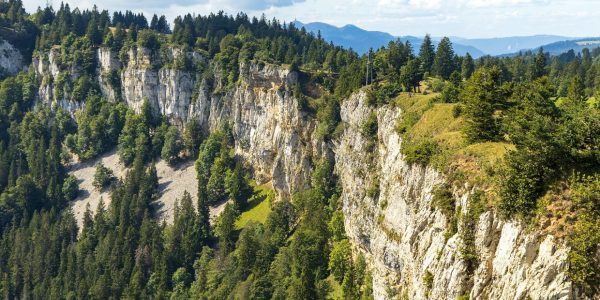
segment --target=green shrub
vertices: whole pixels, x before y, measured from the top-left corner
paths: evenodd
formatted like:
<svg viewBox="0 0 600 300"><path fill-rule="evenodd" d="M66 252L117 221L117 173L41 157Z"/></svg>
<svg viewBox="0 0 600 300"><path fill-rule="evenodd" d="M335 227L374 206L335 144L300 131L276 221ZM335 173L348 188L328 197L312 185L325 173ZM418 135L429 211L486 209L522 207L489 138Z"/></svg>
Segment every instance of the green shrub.
<svg viewBox="0 0 600 300"><path fill-rule="evenodd" d="M424 284L427 291L429 291L431 290L433 286L434 276L431 272L427 270L424 275L423 278L423 284Z"/></svg>
<svg viewBox="0 0 600 300"><path fill-rule="evenodd" d="M419 120L421 116L415 112L406 112L400 118L396 127L396 131L400 134L403 134L409 131Z"/></svg>
<svg viewBox="0 0 600 300"><path fill-rule="evenodd" d="M479 257L476 249L475 240L477 223L481 214L485 209L483 198L484 194L480 191L475 191L469 198L467 213L462 216L462 229L460 234L461 242L459 249L462 258L465 262L468 274L472 275L479 264Z"/></svg>
<svg viewBox="0 0 600 300"><path fill-rule="evenodd" d="M115 178L111 169L105 166L102 162L98 162L96 165L96 172L95 170L93 185L96 189L101 190L111 185Z"/></svg>
<svg viewBox="0 0 600 300"><path fill-rule="evenodd" d="M85 75L79 78L76 83L73 89L72 95L72 99L76 101L82 102L85 101L88 95L94 88L94 84L91 80L89 76Z"/></svg>
<svg viewBox="0 0 600 300"><path fill-rule="evenodd" d="M364 122L361 126L361 133L366 137L370 139L376 139L377 137L378 129L378 125L377 114L373 111Z"/></svg>
<svg viewBox="0 0 600 300"><path fill-rule="evenodd" d="M330 97L325 97L318 100L317 111L317 120L318 122L317 135L322 138L326 140L330 139L340 121L340 111L339 102L336 98Z"/></svg>
<svg viewBox="0 0 600 300"><path fill-rule="evenodd" d="M437 186L433 188L432 195L432 202L433 206L439 209L449 218L453 216L456 209L456 205L455 200L450 189L450 185L446 183Z"/></svg>
<svg viewBox="0 0 600 300"><path fill-rule="evenodd" d="M462 109L463 109L461 105L455 105L452 109L452 114L454 118L456 118L460 117L462 113Z"/></svg>
<svg viewBox="0 0 600 300"><path fill-rule="evenodd" d="M390 101L392 99L399 95L403 88L397 83L386 83L382 84L375 82L367 91L367 96L366 101L368 105L377 107L388 104Z"/></svg>
<svg viewBox="0 0 600 300"><path fill-rule="evenodd" d="M121 85L121 81L120 76L118 71L113 69L114 70L107 71L102 74L103 79L107 82L109 86L113 88L116 91L120 91Z"/></svg>
<svg viewBox="0 0 600 300"><path fill-rule="evenodd" d="M170 126L166 133L165 133L163 146L161 150L161 158L165 160L169 165L173 165L177 160L182 149L182 145L180 136L179 131L176 126Z"/></svg>
<svg viewBox="0 0 600 300"><path fill-rule="evenodd" d="M62 192L64 196L67 201L71 201L75 199L77 196L79 192L79 188L76 176L70 175L63 182Z"/></svg>
<svg viewBox="0 0 600 300"><path fill-rule="evenodd" d="M333 243L332 251L331 251L328 264L328 268L336 280L341 283L343 280L346 272L351 271L352 261L352 252L351 245L347 239L344 239Z"/></svg>
<svg viewBox="0 0 600 300"><path fill-rule="evenodd" d="M428 80L428 85L434 93L435 92L442 92L445 86L445 82L441 79L433 77L430 77Z"/></svg>
<svg viewBox="0 0 600 300"><path fill-rule="evenodd" d="M375 178L371 183L368 188L366 192L367 196L373 198L377 198L379 195L380 191L379 180Z"/></svg>
<svg viewBox="0 0 600 300"><path fill-rule="evenodd" d="M448 240L458 232L458 220L460 216L460 211L455 211L457 212L450 217L449 216L448 223L448 227L447 227L445 232L444 233L444 238L446 241Z"/></svg>
<svg viewBox="0 0 600 300"><path fill-rule="evenodd" d="M159 39L157 35L154 31L150 30L142 30L138 32L137 40L137 44L139 47L143 47L152 51L157 51L160 47L160 43Z"/></svg>
<svg viewBox="0 0 600 300"><path fill-rule="evenodd" d="M500 210L505 216L510 217L517 216L529 219L535 211L537 205L537 201L546 191L550 175L555 172L547 167L548 162L542 157L528 151L521 150L510 152L506 160L506 166L502 167L499 173L500 179Z"/></svg>
<svg viewBox="0 0 600 300"><path fill-rule="evenodd" d="M458 87L452 83L447 83L449 84L446 84L442 91L441 98L442 102L447 103L454 103L458 102L459 98L460 91L459 87Z"/></svg>
<svg viewBox="0 0 600 300"><path fill-rule="evenodd" d="M438 154L440 151L438 143L431 139L427 139L416 141L417 142L406 139L403 143L401 151L405 157L405 161L410 164L418 164L425 165L429 163L434 155Z"/></svg>

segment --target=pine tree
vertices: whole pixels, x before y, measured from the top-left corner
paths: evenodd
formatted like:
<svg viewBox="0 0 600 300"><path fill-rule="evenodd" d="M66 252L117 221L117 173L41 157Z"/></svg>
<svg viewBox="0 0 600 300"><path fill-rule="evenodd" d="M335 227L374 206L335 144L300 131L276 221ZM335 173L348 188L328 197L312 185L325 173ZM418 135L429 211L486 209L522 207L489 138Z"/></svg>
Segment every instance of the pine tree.
<svg viewBox="0 0 600 300"><path fill-rule="evenodd" d="M243 171L242 164L238 161L232 171L228 171L225 180L225 188L229 195L229 196L240 209L244 209L246 206L249 198L252 194L252 189L248 184Z"/></svg>
<svg viewBox="0 0 600 300"><path fill-rule="evenodd" d="M423 79L423 75L421 72L419 65L421 64L419 59L413 59L408 61L406 65L401 67L400 72L400 83L404 86L407 91L417 92L419 88L421 80Z"/></svg>
<svg viewBox="0 0 600 300"><path fill-rule="evenodd" d="M444 79L448 79L452 73L456 69L455 56L453 48L449 38L444 37L438 45L436 54L432 69L434 74Z"/></svg>
<svg viewBox="0 0 600 300"><path fill-rule="evenodd" d="M568 88L568 99L576 103L581 103L587 100L587 98L585 94L585 87L582 81L579 76L574 76Z"/></svg>
<svg viewBox="0 0 600 300"><path fill-rule="evenodd" d="M547 62L546 57L543 51L543 48L540 48L534 58L532 64L530 64L529 74L530 80L534 80L546 75L546 66Z"/></svg>
<svg viewBox="0 0 600 300"><path fill-rule="evenodd" d="M463 59L462 62L461 71L462 79L465 80L469 79L470 77L473 73L475 69L475 65L472 57L468 52Z"/></svg>
<svg viewBox="0 0 600 300"><path fill-rule="evenodd" d="M94 45L98 45L102 43L102 35L100 31L99 30L96 15L94 14L91 19L88 23L86 31L86 36Z"/></svg>
<svg viewBox="0 0 600 300"><path fill-rule="evenodd" d="M216 234L219 238L219 244L225 255L234 250L235 245L235 222L239 216L239 212L235 206L235 205L228 203L223 211L220 216L215 229Z"/></svg>
<svg viewBox="0 0 600 300"><path fill-rule="evenodd" d="M171 165L175 163L179 156L181 149L181 143L179 134L179 130L175 126L171 126L166 133L164 139L164 144L162 148L161 155L162 158L167 161L167 163Z"/></svg>
<svg viewBox="0 0 600 300"><path fill-rule="evenodd" d="M429 34L427 34L424 39L419 52L419 57L421 64L421 68L422 72L427 73L431 73L435 58L435 50L431 38Z"/></svg>
<svg viewBox="0 0 600 300"><path fill-rule="evenodd" d="M203 138L202 129L198 120L192 119L186 124L184 132L183 140L184 146L186 150L189 157L196 158L198 154L199 148Z"/></svg>
<svg viewBox="0 0 600 300"><path fill-rule="evenodd" d="M465 135L470 142L491 141L498 139L499 129L499 123L494 114L497 108L501 105L505 98L501 89L500 78L500 71L495 67L490 69L484 68L478 69L466 83L463 91L461 95L461 101L464 106L464 113L466 120Z"/></svg>

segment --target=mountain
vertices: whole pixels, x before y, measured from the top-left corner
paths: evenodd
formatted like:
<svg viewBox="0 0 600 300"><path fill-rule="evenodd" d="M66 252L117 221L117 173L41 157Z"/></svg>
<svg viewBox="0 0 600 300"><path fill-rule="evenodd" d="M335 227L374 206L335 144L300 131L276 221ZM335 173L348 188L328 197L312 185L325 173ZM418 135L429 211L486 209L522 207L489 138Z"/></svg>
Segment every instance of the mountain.
<svg viewBox="0 0 600 300"><path fill-rule="evenodd" d="M422 38L411 36L403 36L397 37L385 32L375 31L369 31L358 27L354 25L346 25L342 27L338 27L328 24L320 22L307 23L305 24L295 20L296 27L304 27L307 31L315 33L320 32L323 38L345 48L351 48L361 54L365 53L371 48L379 48L386 45L391 41L398 39L404 42L408 41L413 45L413 49L418 50L422 43ZM465 45L461 43L453 43L454 49L457 54L462 55L469 53L476 58L485 55L486 53L475 47L469 45ZM440 40L434 38L434 45Z"/></svg>
<svg viewBox="0 0 600 300"><path fill-rule="evenodd" d="M298 27L303 27L310 32L316 33L320 31L323 38L345 48L351 48L359 53L366 53L371 47L376 48L385 45L390 41L397 38L388 33L377 31L368 31L352 25L348 25L341 27L336 27L329 24L318 22L304 24L300 22L296 21L295 24Z"/></svg>
<svg viewBox="0 0 600 300"><path fill-rule="evenodd" d="M522 50L536 49L541 47L553 54L559 54L567 51L573 49L577 52L591 45L600 44L600 38L588 39L579 39L572 37L553 35L535 35L531 36L519 36L496 38L483 38L473 39L458 37L451 37L456 54L462 55L469 53L476 58L486 55L498 56L499 55L512 54ZM316 33L320 32L323 38L345 48L351 48L361 54L365 53L371 48L378 48L386 45L391 41L397 39L410 42L417 52L422 43L422 38L411 36L395 36L385 32L377 31L369 31L358 27L354 25L346 25L342 27L338 27L322 22L303 23L295 20L294 24L298 27L304 27L307 31ZM433 36L434 44L437 44L441 38Z"/></svg>
<svg viewBox="0 0 600 300"><path fill-rule="evenodd" d="M554 35L535 35L533 36L520 36L496 38L466 39L468 38L452 38L452 40L464 45L471 46L481 50L485 53L493 56L511 53L524 49L533 49L545 45L562 41L576 39L571 37L558 36Z"/></svg>
<svg viewBox="0 0 600 300"><path fill-rule="evenodd" d="M543 48L544 52L546 52L552 55L559 55L568 52L572 50L576 53L580 53L585 48L591 49L595 48L600 47L600 37L595 37L593 38L583 38L568 40L563 40L551 43L538 46L537 47L520 49L519 51L515 51L501 55L499 56L508 57L513 57L524 51L536 51L540 48Z"/></svg>
<svg viewBox="0 0 600 300"><path fill-rule="evenodd" d="M585 38L573 40L567 40L556 42L541 46L545 52L549 52L550 54L555 55L567 52L570 50L574 50L577 53L581 52L585 48L593 49L592 48L600 47L600 36L595 38Z"/></svg>

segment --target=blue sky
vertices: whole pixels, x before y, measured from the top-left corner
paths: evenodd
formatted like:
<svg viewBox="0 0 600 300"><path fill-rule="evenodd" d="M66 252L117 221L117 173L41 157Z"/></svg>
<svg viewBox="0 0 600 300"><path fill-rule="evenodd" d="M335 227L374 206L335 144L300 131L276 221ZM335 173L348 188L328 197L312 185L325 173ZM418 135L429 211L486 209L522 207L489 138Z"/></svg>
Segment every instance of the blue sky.
<svg viewBox="0 0 600 300"><path fill-rule="evenodd" d="M117 10L129 9L137 12L164 14L171 20L176 16L187 13L205 14L222 10L231 13L243 11L250 15L260 15L264 13L269 18L275 17L281 20L288 21L298 20L304 22L321 21L339 26L354 24L365 29L383 31L398 35L410 35L421 36L427 33L437 36L456 36L472 38L481 37L499 37L519 35L548 34L571 36L600 36L600 1L596 0L365 0L169 0L66 0L70 5L82 8L91 8L95 2L100 9ZM48 0L25 0L25 6L31 13L36 7L45 5ZM49 0L56 6L60 6L60 0Z"/></svg>

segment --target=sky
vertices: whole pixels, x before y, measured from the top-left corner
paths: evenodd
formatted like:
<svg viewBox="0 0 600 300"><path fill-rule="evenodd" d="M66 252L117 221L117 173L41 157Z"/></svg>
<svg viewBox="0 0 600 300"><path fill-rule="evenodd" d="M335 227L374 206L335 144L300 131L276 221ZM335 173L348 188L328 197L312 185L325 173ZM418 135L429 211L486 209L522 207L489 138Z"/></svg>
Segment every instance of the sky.
<svg viewBox="0 0 600 300"><path fill-rule="evenodd" d="M90 8L96 3L99 9L116 10L129 10L146 13L149 19L153 13L166 15L171 23L176 16L189 13L202 15L222 10L233 14L242 11L251 16L259 16L264 13L268 19L276 18L288 22L296 20L306 23L311 22L323 22L339 26L353 24L365 29L388 32L397 36L413 35L422 36L428 33L434 36L446 36L472 38L482 38L547 34L560 35L572 37L600 37L600 1L596 0L364 0L136 0L65 0L73 7ZM60 5L60 0L25 0L24 5L29 12L33 12L38 6L44 6L49 3L56 7Z"/></svg>

